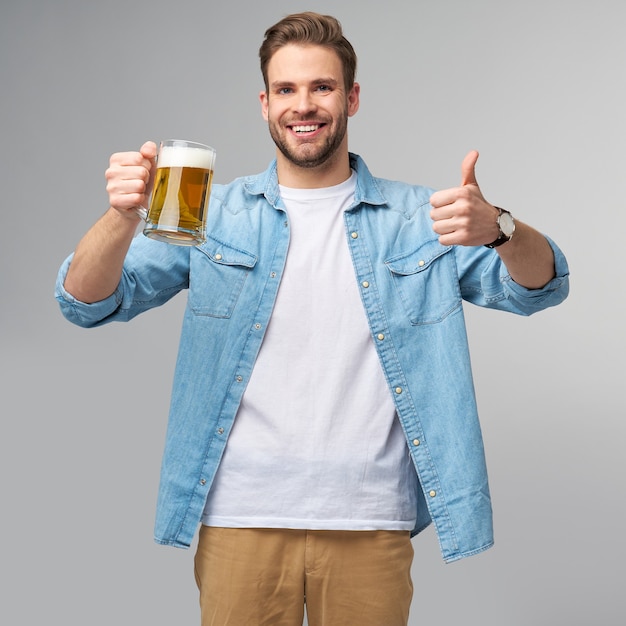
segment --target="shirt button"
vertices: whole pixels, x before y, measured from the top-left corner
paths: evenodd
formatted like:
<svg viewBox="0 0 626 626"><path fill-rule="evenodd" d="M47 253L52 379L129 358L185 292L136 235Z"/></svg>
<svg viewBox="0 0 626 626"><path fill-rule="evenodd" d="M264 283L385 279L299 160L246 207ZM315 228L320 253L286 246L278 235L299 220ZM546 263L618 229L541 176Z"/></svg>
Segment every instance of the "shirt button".
<svg viewBox="0 0 626 626"><path fill-rule="evenodd" d="M429 496L434 498L436 496L436 492L435 490L432 490L429 492Z"/></svg>
<svg viewBox="0 0 626 626"><path fill-rule="evenodd" d="M215 259L218 260L222 260L222 255L218 253L218 254L215 255Z"/></svg>
<svg viewBox="0 0 626 626"><path fill-rule="evenodd" d="M220 435L222 435L224 433L224 429L225 428L221 427L217 429L217 433Z"/></svg>
<svg viewBox="0 0 626 626"><path fill-rule="evenodd" d="M204 486L205 484L206 486L206 481L205 479L201 479L200 481L200 485Z"/></svg>
<svg viewBox="0 0 626 626"><path fill-rule="evenodd" d="M420 441L419 439L414 439L413 441L413 445L417 447L418 446L419 446L421 442Z"/></svg>
<svg viewBox="0 0 626 626"><path fill-rule="evenodd" d="M274 272L271 272L270 276L271 278L275 278L276 276L276 272L272 271Z"/></svg>
<svg viewBox="0 0 626 626"><path fill-rule="evenodd" d="M356 232L352 232L351 234L351 238L353 239L357 239L358 237L358 233Z"/></svg>
<svg viewBox="0 0 626 626"><path fill-rule="evenodd" d="M395 389L395 393L399 395L400 394L402 393L403 389L400 387L396 387Z"/></svg>
<svg viewBox="0 0 626 626"><path fill-rule="evenodd" d="M419 268L420 267L423 267L425 265L425 261L424 260L420 260L418 263Z"/></svg>
<svg viewBox="0 0 626 626"><path fill-rule="evenodd" d="M241 382L243 381L243 377L241 375L237 375L239 376L236 376L236 380L237 382Z"/></svg>
<svg viewBox="0 0 626 626"><path fill-rule="evenodd" d="M364 281L363 280L362 285L364 288L368 288L370 285L368 281Z"/></svg>
<svg viewBox="0 0 626 626"><path fill-rule="evenodd" d="M256 323L255 325L255 329L259 330L261 329L261 325L260 323Z"/></svg>
<svg viewBox="0 0 626 626"><path fill-rule="evenodd" d="M383 341L385 337L385 335L381 333L380 332L377 336L378 340Z"/></svg>

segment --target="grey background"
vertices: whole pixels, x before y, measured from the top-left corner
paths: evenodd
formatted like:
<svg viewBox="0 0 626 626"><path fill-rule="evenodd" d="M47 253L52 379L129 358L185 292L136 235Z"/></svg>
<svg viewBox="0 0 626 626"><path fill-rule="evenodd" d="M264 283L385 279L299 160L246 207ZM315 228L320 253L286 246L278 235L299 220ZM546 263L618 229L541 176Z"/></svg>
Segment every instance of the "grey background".
<svg viewBox="0 0 626 626"><path fill-rule="evenodd" d="M481 152L477 174L486 197L554 237L568 255L572 273L571 297L564 305L527 319L470 308L467 313L495 510L496 548L454 565L443 565L432 529L415 541L413 624L508 626L625 624L624 567L625 312L623 263L625 219L625 6L623 1L488 0L293 2L282 1L118 0L3 0L0 10L0 185L2 204L0 341L2 416L0 426L2 625L197 624L198 609L192 570L193 552L160 547L151 541L159 465L184 296L130 324L85 331L64 322L52 297L57 267L107 205L103 174L111 152L138 148L145 139L179 137L208 142L218 150L216 181L263 170L274 154L256 97L262 86L256 53L265 28L290 12L309 9L336 14L359 54L363 105L350 124L351 149L362 154L375 174L440 187L458 185L461 159L473 147Z"/></svg>

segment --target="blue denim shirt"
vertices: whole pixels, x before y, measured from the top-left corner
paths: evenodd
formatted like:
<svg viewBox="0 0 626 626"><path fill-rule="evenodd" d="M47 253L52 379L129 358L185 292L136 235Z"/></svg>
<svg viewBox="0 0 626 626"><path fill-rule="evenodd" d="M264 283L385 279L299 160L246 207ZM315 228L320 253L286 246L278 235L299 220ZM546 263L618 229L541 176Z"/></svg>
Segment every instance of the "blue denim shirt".
<svg viewBox="0 0 626 626"><path fill-rule="evenodd" d="M358 173L354 204L345 214L345 234L370 329L419 479L416 534L431 523L435 525L443 558L448 562L480 552L493 544L491 505L481 431L477 414L462 302L527 315L562 302L568 291L568 269L564 256L552 242L556 263L556 277L542 289L528 290L514 283L496 252L484 247L442 246L432 228L429 200L431 189L373 177L360 157L350 154L352 168ZM92 304L80 303L62 288L71 255L60 268L56 294L64 315L79 326L90 327L113 321L124 321L165 302L183 289L189 290L175 374L157 508L155 541L184 548L191 544L271 315L289 247L289 221L281 203L275 161L264 173L213 186L205 244L195 248L178 247L136 236L128 253L118 288L107 300Z"/></svg>

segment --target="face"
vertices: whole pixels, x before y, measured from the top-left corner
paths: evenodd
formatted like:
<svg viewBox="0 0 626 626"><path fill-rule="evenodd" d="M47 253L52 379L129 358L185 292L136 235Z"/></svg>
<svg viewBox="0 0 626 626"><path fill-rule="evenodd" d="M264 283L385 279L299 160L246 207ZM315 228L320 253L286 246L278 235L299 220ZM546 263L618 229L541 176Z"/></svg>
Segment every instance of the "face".
<svg viewBox="0 0 626 626"><path fill-rule="evenodd" d="M346 93L340 59L334 51L320 46L288 44L277 51L270 60L267 71L269 88L267 92L262 92L260 96L264 118L268 123L270 133L279 151L278 157L297 167L309 169L331 164L333 160L347 155L347 119L358 111L359 97L359 86L355 83L350 92Z"/></svg>

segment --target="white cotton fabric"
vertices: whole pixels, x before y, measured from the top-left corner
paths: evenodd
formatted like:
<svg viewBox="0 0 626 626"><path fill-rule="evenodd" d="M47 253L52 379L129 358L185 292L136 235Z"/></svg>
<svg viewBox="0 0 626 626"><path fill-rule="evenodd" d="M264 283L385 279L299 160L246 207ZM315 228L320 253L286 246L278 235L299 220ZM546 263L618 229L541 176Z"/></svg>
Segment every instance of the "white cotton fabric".
<svg viewBox="0 0 626 626"><path fill-rule="evenodd" d="M345 182L327 189L280 189L290 223L291 237L287 261L271 320L207 501L202 521L206 525L229 527L259 527L356 530L411 530L415 525L417 480L401 427L370 334L347 245L343 213L353 203L356 175Z"/></svg>

